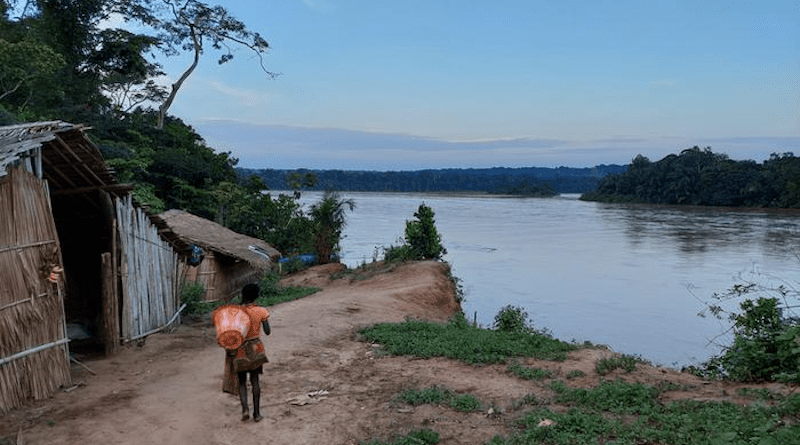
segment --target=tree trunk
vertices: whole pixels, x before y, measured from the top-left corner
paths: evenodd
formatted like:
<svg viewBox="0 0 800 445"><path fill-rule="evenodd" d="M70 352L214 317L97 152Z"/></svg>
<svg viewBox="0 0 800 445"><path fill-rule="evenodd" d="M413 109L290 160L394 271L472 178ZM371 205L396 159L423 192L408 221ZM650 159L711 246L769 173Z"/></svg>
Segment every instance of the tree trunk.
<svg viewBox="0 0 800 445"><path fill-rule="evenodd" d="M172 84L170 93L164 103L159 107L159 111L157 127L159 129L163 129L165 117L181 86L196 68L199 62L199 57L202 50L201 43L198 37L194 26L190 25L191 35L193 40L194 52L194 57L193 62L190 66L176 82Z"/></svg>

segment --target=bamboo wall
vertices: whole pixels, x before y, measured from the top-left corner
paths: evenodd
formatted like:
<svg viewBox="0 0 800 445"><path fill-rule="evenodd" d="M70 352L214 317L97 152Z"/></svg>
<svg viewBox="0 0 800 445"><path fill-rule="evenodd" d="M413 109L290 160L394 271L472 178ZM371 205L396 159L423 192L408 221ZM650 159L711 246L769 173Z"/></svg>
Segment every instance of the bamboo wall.
<svg viewBox="0 0 800 445"><path fill-rule="evenodd" d="M264 273L245 261L225 260L223 256L210 251L206 253L202 262L197 267L188 267L185 279L189 282L199 282L204 286L205 292L203 296L203 301L210 302L221 300L227 301L235 297L240 293L243 286L252 282L258 282Z"/></svg>
<svg viewBox="0 0 800 445"><path fill-rule="evenodd" d="M7 175L0 182L0 291L0 413L19 406L28 398L41 399L51 396L56 389L71 382L63 301L63 274L54 284L47 280L53 268L62 266L58 237L52 215L46 184L31 174L20 169L10 168Z"/></svg>
<svg viewBox="0 0 800 445"><path fill-rule="evenodd" d="M151 222L143 210L133 205L131 196L115 200L120 241L120 266L122 292L121 301L122 318L121 323L123 340L132 340L166 324L177 311L179 304L179 296L183 264L169 244L160 238L158 230Z"/></svg>

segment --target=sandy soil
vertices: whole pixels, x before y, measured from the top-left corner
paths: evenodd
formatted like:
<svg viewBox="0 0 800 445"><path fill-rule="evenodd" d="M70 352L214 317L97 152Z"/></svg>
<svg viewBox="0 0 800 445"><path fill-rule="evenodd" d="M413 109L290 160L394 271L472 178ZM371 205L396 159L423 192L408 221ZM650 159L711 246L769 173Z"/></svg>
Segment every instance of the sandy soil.
<svg viewBox="0 0 800 445"><path fill-rule="evenodd" d="M263 422L241 422L238 397L221 392L224 351L215 343L215 330L206 320L183 324L172 332L152 335L143 343L127 345L122 352L109 358L81 359L95 374L73 364L73 387L62 389L49 400L30 403L3 416L0 422L0 444L275 444L355 444L375 438L386 440L415 429L430 428L438 431L442 444L484 444L496 435L508 435L514 430L514 421L527 409L518 402L531 393L541 400L552 396L549 379L537 382L521 380L507 373L505 365L472 366L449 360L378 356L375 345L357 340L356 329L378 322L399 322L409 317L444 321L459 309L445 263L423 262L394 266L377 274L336 274L341 265L318 266L285 279L285 283L320 287L324 290L307 298L270 307L272 336L263 336L270 360L261 378ZM615 354L606 349L582 349L563 362L524 360L523 364L551 370L570 386L594 387L603 379L622 379L653 384L670 380L686 390L664 394L665 401L681 398L749 402L736 396L738 386L720 382L706 382L675 370L639 365L633 373L618 372L602 377L594 371L597 359ZM403 390L428 388L439 384L459 392L472 393L494 411L463 413L445 407L422 405L413 408L394 399ZM584 377L567 379L567 372L582 370ZM769 388L786 392L786 387L775 385Z"/></svg>

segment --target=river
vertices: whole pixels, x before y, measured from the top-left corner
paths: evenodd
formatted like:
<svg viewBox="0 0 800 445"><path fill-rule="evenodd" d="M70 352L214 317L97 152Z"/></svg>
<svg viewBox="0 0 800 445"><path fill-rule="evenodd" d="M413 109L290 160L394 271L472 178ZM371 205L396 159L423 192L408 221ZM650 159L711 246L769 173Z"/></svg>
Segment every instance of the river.
<svg viewBox="0 0 800 445"><path fill-rule="evenodd" d="M781 279L800 286L800 217L799 211L609 204L578 201L578 195L564 195L554 198L515 198L480 195L457 195L342 192L343 197L355 200L356 210L348 213L342 246L343 262L352 268L381 257L385 246L397 245L404 234L405 223L423 202L434 210L437 228L447 251L444 260L452 265L454 275L460 279L466 300L461 304L468 319L489 328L499 310L508 304L524 309L535 328L545 329L558 339L579 342L588 341L665 366L676 367L700 363L720 351L719 343L730 339L721 335L729 325L712 317L697 316L714 294L728 290L741 277L776 282ZM301 203L316 202L321 193L304 192Z"/></svg>

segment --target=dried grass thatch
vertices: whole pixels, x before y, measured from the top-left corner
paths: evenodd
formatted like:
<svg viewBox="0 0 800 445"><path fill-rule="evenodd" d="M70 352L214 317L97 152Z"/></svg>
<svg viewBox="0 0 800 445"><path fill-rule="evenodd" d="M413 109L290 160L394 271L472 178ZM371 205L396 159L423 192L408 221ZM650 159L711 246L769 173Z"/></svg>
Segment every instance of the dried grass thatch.
<svg viewBox="0 0 800 445"><path fill-rule="evenodd" d="M50 209L50 200L45 184L30 173L12 167L0 182L0 217L0 270L4 279L0 283L0 413L17 406L28 398L42 399L50 396L57 388L70 382L69 365L63 305L62 276L54 283L48 280L53 269L61 266L60 250L55 226Z"/></svg>
<svg viewBox="0 0 800 445"><path fill-rule="evenodd" d="M281 253L264 241L238 233L214 222L181 210L170 210L152 218L159 228L161 235L171 243L177 251L187 254L192 244L197 245L205 251L205 260L197 267L189 268L186 277L188 281L201 282L206 290L204 301L228 300L240 290L242 285L259 279L277 263Z"/></svg>

